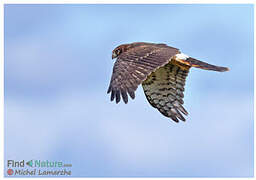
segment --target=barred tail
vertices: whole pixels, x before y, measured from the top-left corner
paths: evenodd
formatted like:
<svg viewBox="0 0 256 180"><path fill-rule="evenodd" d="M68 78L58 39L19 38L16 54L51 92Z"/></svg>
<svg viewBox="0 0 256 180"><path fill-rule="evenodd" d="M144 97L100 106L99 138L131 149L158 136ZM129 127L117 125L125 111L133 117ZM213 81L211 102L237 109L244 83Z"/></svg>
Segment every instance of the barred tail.
<svg viewBox="0 0 256 180"><path fill-rule="evenodd" d="M197 60L193 58L190 57L185 60L185 61L190 64L190 66L202 69L215 71L222 72L229 71L229 68L225 67L217 66L213 65Z"/></svg>

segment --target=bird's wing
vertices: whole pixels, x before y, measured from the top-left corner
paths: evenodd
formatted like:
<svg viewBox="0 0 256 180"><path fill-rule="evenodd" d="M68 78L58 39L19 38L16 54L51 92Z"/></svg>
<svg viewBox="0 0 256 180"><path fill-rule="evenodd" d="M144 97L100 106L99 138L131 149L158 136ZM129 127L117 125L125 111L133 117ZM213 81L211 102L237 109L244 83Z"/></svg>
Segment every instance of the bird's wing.
<svg viewBox="0 0 256 180"><path fill-rule="evenodd" d="M121 54L117 59L114 65L113 71L108 91L109 94L111 91L111 102L115 99L117 104L120 100L122 95L123 102L128 103L128 99L127 92L133 100L135 97L135 91L140 83L141 84L145 80L146 80L149 75L157 69L167 64L171 60L173 56L180 52L175 48L169 47L163 44L155 44L157 45L149 44L146 44L135 47L128 51Z"/></svg>
<svg viewBox="0 0 256 180"><path fill-rule="evenodd" d="M164 66L158 69L147 78L142 84L144 91L148 101L153 107L158 109L163 115L168 117L175 121L175 122L179 122L179 119L185 122L185 119L182 114L182 113L186 115L188 114L182 105L184 103L183 101L184 93L183 95L184 90L185 82L190 66L179 64L174 60Z"/></svg>

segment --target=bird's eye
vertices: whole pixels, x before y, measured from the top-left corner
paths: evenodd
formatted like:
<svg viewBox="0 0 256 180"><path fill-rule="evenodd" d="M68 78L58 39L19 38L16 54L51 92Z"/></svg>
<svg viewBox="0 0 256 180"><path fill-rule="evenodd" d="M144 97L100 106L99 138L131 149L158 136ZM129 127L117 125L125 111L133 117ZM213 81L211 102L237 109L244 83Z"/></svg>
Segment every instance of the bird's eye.
<svg viewBox="0 0 256 180"><path fill-rule="evenodd" d="M115 53L118 55L120 52L119 48L118 51L117 49Z"/></svg>

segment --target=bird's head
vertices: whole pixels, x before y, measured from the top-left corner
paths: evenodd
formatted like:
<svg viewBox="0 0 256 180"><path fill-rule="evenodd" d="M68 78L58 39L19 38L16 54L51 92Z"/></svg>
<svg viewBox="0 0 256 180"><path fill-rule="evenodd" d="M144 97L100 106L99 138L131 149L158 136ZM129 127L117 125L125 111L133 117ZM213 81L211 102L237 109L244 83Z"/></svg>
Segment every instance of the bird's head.
<svg viewBox="0 0 256 180"><path fill-rule="evenodd" d="M128 44L125 44L121 45L115 48L112 52L112 59L116 58L122 53L128 50L129 46Z"/></svg>

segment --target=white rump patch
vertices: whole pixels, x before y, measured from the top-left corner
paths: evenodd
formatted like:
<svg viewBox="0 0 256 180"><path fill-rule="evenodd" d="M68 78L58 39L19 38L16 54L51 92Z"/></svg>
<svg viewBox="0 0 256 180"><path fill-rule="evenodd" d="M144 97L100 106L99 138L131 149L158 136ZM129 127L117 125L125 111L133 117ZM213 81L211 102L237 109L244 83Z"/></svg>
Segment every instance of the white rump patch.
<svg viewBox="0 0 256 180"><path fill-rule="evenodd" d="M190 57L182 53L179 54L176 54L176 58L179 59L185 60Z"/></svg>

